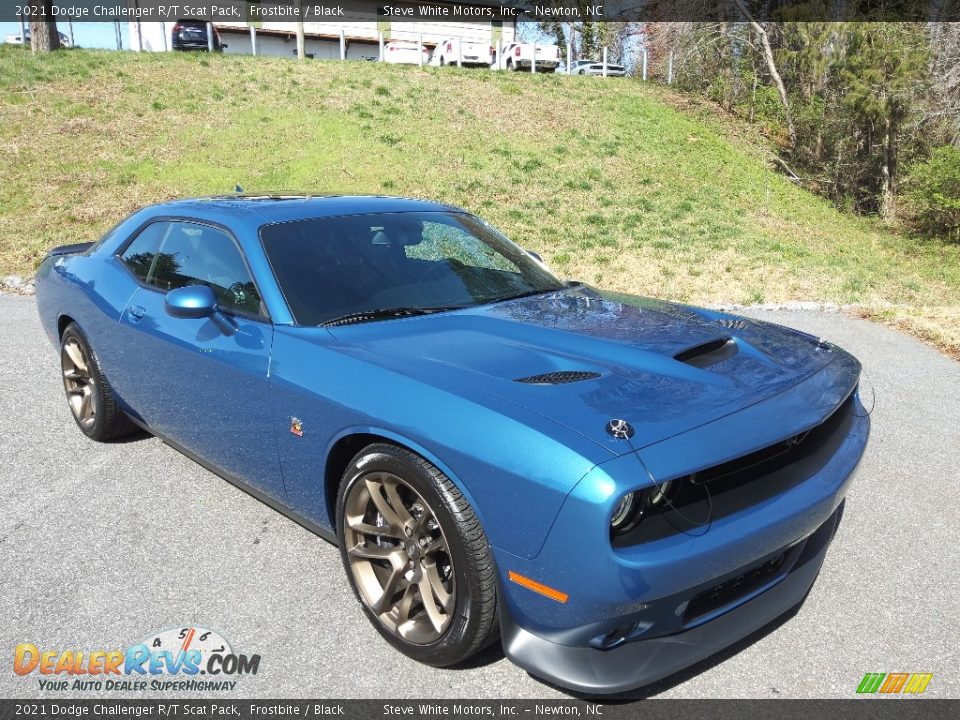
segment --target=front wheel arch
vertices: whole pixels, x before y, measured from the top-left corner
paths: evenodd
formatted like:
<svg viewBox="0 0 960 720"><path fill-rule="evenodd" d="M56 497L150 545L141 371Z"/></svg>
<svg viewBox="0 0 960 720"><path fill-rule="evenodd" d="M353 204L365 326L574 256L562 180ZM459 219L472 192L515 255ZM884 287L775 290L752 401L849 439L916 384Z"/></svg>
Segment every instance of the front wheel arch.
<svg viewBox="0 0 960 720"><path fill-rule="evenodd" d="M76 320L65 314L61 314L58 319L57 324L57 339L62 339L64 332L70 324L76 324Z"/></svg>
<svg viewBox="0 0 960 720"><path fill-rule="evenodd" d="M327 513L332 527L336 533L337 496L344 471L355 456L362 450L370 445L381 443L393 445L421 457L440 471L453 483L470 504L483 527L488 527L484 516L475 499L456 472L436 455L418 443L385 429L365 427L345 430L333 440L327 453L324 468L324 492Z"/></svg>

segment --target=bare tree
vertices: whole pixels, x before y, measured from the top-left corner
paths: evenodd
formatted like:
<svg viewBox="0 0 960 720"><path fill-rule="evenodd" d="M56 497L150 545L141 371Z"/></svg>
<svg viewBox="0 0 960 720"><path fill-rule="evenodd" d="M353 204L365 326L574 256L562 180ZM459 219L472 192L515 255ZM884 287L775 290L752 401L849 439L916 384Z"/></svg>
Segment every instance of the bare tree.
<svg viewBox="0 0 960 720"><path fill-rule="evenodd" d="M47 52L61 48L56 22L53 18L53 0L30 0L31 18L46 18L42 20L31 19L29 25L30 30L31 46L33 52Z"/></svg>
<svg viewBox="0 0 960 720"><path fill-rule="evenodd" d="M762 51L767 67L768 72L778 91L784 111L787 128L792 145L796 145L797 137L789 100L785 86L778 70L766 30L762 25L755 20L747 8L741 0L732 0L741 12L757 35L761 45Z"/></svg>
<svg viewBox="0 0 960 720"><path fill-rule="evenodd" d="M933 125L939 125L945 129L949 143L960 146L960 23L937 23L929 24L929 31L931 50L931 77L933 88L930 111L926 120Z"/></svg>

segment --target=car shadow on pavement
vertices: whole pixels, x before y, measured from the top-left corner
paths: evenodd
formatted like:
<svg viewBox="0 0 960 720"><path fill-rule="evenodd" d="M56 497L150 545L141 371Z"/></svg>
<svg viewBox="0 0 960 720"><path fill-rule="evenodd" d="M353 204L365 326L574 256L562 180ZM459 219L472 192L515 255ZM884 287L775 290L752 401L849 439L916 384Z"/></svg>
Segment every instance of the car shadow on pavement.
<svg viewBox="0 0 960 720"><path fill-rule="evenodd" d="M109 440L107 444L114 445L120 445L137 442L152 438L152 434L138 427L129 434Z"/></svg>
<svg viewBox="0 0 960 720"><path fill-rule="evenodd" d="M505 655L499 638L486 648L472 656L467 660L454 666L450 666L446 669L455 671L460 670L469 670L484 667L495 663L505 659Z"/></svg>

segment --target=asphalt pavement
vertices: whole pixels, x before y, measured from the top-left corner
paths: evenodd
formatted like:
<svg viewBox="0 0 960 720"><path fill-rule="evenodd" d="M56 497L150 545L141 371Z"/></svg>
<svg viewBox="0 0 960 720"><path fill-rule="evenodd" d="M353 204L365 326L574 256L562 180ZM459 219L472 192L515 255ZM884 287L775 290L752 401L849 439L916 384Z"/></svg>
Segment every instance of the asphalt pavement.
<svg viewBox="0 0 960 720"><path fill-rule="evenodd" d="M19 642L62 651L123 648L168 628L196 626L218 630L238 651L262 656L258 674L241 678L234 692L220 696L292 698L564 698L568 695L529 676L493 648L468 667L440 670L417 664L394 651L367 623L351 594L335 548L147 434L114 445L91 443L75 428L62 393L57 355L41 331L34 298L0 294L0 659L0 697L145 697L145 692L76 693L40 690L37 672L23 678L13 672L11 659ZM818 334L855 353L865 365L865 385L875 396L871 441L850 494L842 524L815 585L798 612L726 652L638 694L668 698L851 697L866 672L933 672L926 696L960 698L960 491L960 365L910 337L862 320L825 312L753 312L749 314Z"/></svg>

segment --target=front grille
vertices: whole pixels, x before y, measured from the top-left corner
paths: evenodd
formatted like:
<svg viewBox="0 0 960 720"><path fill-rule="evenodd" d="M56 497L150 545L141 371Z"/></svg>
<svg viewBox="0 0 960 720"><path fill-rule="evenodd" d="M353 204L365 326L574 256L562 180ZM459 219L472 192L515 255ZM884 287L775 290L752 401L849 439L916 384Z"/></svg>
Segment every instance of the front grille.
<svg viewBox="0 0 960 720"><path fill-rule="evenodd" d="M684 614L683 623L687 624L717 611L756 591L776 578L783 568L790 551L789 549L777 556L733 578L716 585L698 594L690 601Z"/></svg>
<svg viewBox="0 0 960 720"><path fill-rule="evenodd" d="M565 371L557 371L543 374L524 377L515 379L515 382L528 384L549 385L565 384L599 378L600 374L596 372L588 371L576 371L569 370Z"/></svg>
<svg viewBox="0 0 960 720"><path fill-rule="evenodd" d="M749 454L724 463L713 466L690 476L690 481L696 484L701 484L718 480L734 474L743 472L757 466L773 462L779 458L783 461L790 463L789 457L784 457L801 451L799 446L809 437L812 431L807 431L793 436L781 442L771 445Z"/></svg>
<svg viewBox="0 0 960 720"><path fill-rule="evenodd" d="M677 482L675 493L669 504L664 504L660 510L648 512L637 526L624 534L613 536L614 547L625 547L653 541L679 533L694 531L704 523L736 513L783 493L815 474L831 459L845 439L853 418L852 410L854 397L852 393L826 420L814 428L735 459L700 470L687 476L673 479Z"/></svg>

